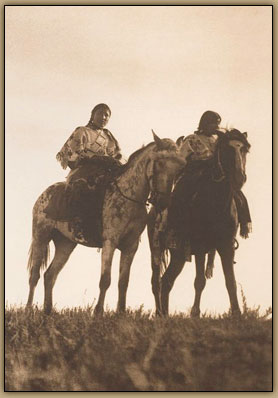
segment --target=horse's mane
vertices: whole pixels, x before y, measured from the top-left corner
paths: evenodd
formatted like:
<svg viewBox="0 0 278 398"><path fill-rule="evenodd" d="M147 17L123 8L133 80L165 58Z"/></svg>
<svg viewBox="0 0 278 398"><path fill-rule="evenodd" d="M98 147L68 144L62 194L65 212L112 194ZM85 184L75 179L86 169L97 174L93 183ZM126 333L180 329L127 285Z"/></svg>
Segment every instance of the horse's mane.
<svg viewBox="0 0 278 398"><path fill-rule="evenodd" d="M246 149L247 153L250 150L251 146L247 139L247 133L243 133L238 130L233 128L234 129L228 130L224 133L225 132L218 131L217 134L219 138L219 144L221 144L221 141L225 140L227 141L232 140L236 140L241 141L244 145Z"/></svg>
<svg viewBox="0 0 278 398"><path fill-rule="evenodd" d="M224 176L223 172L222 167L219 163L219 153L225 148L228 141L232 140L236 140L241 141L244 145L247 153L251 146L247 139L247 134L242 133L238 130L233 128L234 129L226 130L225 132L221 131L217 131L218 139L216 146L215 152L213 157L208 159L202 159L194 160L186 166L187 173L189 169L191 173L194 173L195 171L200 169L209 171L213 174L213 178L222 180L223 175ZM176 144L179 146L182 141L184 140L184 136L182 136L177 139ZM207 180L210 181L210 179Z"/></svg>
<svg viewBox="0 0 278 398"><path fill-rule="evenodd" d="M120 174L124 173L127 169L129 169L134 162L138 157L142 153L148 148L151 146L155 145L155 143L153 142L151 142L145 146L144 145L140 148L131 154L128 159L127 163L126 163L122 165L120 170Z"/></svg>
<svg viewBox="0 0 278 398"><path fill-rule="evenodd" d="M151 142L145 146L144 145L140 148L134 152L130 155L126 164L122 165L120 173L122 174L125 171L132 166L135 160L146 150L151 147L156 145L156 143L155 142ZM163 138L165 139L161 139L162 143L162 145L161 149L157 149L157 151L162 150L173 149L175 145L175 144L171 139Z"/></svg>
<svg viewBox="0 0 278 398"><path fill-rule="evenodd" d="M156 143L153 142L151 142L145 146L144 144L141 148L140 148L134 152L129 156L128 161L126 164L127 165L129 164L134 160L143 152L148 148L151 146L152 146Z"/></svg>

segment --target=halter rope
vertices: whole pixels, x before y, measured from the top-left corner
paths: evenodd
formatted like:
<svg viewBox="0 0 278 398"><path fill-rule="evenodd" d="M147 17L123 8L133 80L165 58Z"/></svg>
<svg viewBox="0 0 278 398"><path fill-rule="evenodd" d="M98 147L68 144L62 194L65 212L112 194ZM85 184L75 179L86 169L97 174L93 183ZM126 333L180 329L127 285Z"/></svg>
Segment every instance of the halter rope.
<svg viewBox="0 0 278 398"><path fill-rule="evenodd" d="M217 154L217 164L220 170L221 175L218 179L214 177L211 179L215 182L220 182L224 180L226 176L224 172L220 157L220 150L219 145L218 143Z"/></svg>
<svg viewBox="0 0 278 398"><path fill-rule="evenodd" d="M161 192L154 188L154 190L151 190L150 188L150 194L146 201L140 201L136 199L126 196L120 189L118 185L116 180L115 179L114 183L118 191L121 195L123 197L126 199L138 204L143 204L144 206L148 206L151 204L155 205L154 204L155 199L157 194L163 194L163 192ZM150 181L153 181L154 177L153 173L148 180L150 184ZM156 185L155 183L154 185Z"/></svg>
<svg viewBox="0 0 278 398"><path fill-rule="evenodd" d="M146 206L150 205L149 204L148 199L144 202L145 201L140 201L129 197L124 194L120 189L117 183L117 181L114 181L114 183L118 191L121 195L123 197L126 199L136 203L139 204Z"/></svg>

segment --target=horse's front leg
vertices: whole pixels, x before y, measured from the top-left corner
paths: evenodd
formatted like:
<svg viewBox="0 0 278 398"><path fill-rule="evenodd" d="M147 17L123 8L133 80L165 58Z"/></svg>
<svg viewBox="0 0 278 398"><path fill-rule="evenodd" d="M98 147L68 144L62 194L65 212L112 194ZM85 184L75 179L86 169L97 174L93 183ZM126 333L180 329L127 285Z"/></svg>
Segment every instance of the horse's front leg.
<svg viewBox="0 0 278 398"><path fill-rule="evenodd" d="M168 315L169 311L169 295L172 288L175 280L182 270L184 266L185 262L186 256L183 249L170 249L171 256L171 260L169 265L162 278L161 285L161 299L162 315Z"/></svg>
<svg viewBox="0 0 278 398"><path fill-rule="evenodd" d="M103 313L104 302L107 289L109 288L111 281L111 270L113 255L116 248L116 246L109 240L107 240L103 242L102 254L101 259L101 276L99 286L100 291L98 301L94 311L95 315L99 315Z"/></svg>
<svg viewBox="0 0 278 398"><path fill-rule="evenodd" d="M120 312L124 312L126 309L126 298L128 283L129 281L130 269L133 259L138 247L139 242L138 238L133 244L132 246L127 249L121 251L120 266L120 272L118 286L119 295L118 298L117 311Z"/></svg>
<svg viewBox="0 0 278 398"><path fill-rule="evenodd" d="M193 306L191 310L191 316L194 317L199 317L200 315L200 305L201 295L206 283L205 272L205 260L206 256L205 253L203 254L199 254L195 255L196 275L194 283L195 293L195 297Z"/></svg>
<svg viewBox="0 0 278 398"><path fill-rule="evenodd" d="M156 311L156 315L160 316L162 314L161 303L161 285L160 264L160 260L161 262L160 254L158 250L153 249L151 255L152 276L151 281L152 287L152 291L155 299Z"/></svg>
<svg viewBox="0 0 278 398"><path fill-rule="evenodd" d="M156 213L155 209L153 207L149 214L148 219L148 223L147 227L151 256L152 278L151 277L152 290L155 300L156 311L156 315L160 316L162 312L161 309L161 273L160 269L161 259L161 254L163 253L163 249L161 246L160 233L165 230L166 226L167 216L167 212L162 212L162 217Z"/></svg>
<svg viewBox="0 0 278 398"><path fill-rule="evenodd" d="M221 258L222 266L225 278L226 287L228 292L230 301L231 309L233 315L240 315L241 313L239 306L237 295L237 289L235 276L234 271L234 257L235 251L233 242L229 242L216 248L219 253Z"/></svg>

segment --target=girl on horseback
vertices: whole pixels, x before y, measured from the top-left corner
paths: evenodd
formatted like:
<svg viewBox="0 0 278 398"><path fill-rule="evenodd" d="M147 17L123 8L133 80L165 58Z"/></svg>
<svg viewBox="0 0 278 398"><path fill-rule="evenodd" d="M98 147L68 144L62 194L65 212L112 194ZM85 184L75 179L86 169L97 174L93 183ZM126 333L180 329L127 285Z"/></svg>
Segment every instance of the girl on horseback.
<svg viewBox="0 0 278 398"><path fill-rule="evenodd" d="M77 127L58 153L56 157L64 169L68 167L71 169L75 169L86 162L86 160L90 159L95 156L110 156L115 159L120 160L122 157L119 145L116 139L108 129L104 128L107 124L111 116L111 111L108 105L101 103L94 107L91 113L91 117L87 125L83 127Z"/></svg>
<svg viewBox="0 0 278 398"><path fill-rule="evenodd" d="M219 127L221 121L221 117L218 113L211 111L206 111L201 117L197 131L186 137L180 137L177 141L181 153L188 162L186 174L188 182L186 193L186 198L183 199L183 203L180 203L181 197L178 186L173 192L172 203L168 211L168 244L169 248L176 248L178 244L178 238L180 229L184 230L185 224L188 223L185 214L181 215L184 211L185 206L184 203L186 201L188 207L198 191L198 187L202 184L202 180L206 175L207 168L210 163L210 159L214 157L217 142L219 134L224 134ZM240 228L240 235L244 238L248 238L251 227L251 218L247 200L242 191L235 191L234 198L236 204ZM220 168L216 177L220 180L224 177Z"/></svg>
<svg viewBox="0 0 278 398"><path fill-rule="evenodd" d="M91 218L100 219L97 216L101 211L102 196L104 195L105 187L107 183L120 168L122 159L122 156L118 142L110 131L105 128L111 116L111 111L108 105L101 103L93 108L89 122L86 126L77 127L65 143L58 153L56 157L65 170L68 166L71 170L67 178L66 196L63 192L61 197L57 197L56 202L53 201L52 206L45 210L51 217L60 220L70 221L73 230L77 240L81 243L86 242L86 222ZM85 207L89 202L90 208Z"/></svg>

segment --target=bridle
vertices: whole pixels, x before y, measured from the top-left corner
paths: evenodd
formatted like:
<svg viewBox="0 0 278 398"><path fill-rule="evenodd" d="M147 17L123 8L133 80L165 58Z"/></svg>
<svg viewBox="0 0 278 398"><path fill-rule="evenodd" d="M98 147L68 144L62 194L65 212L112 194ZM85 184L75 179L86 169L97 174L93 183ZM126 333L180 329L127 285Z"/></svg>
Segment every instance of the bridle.
<svg viewBox="0 0 278 398"><path fill-rule="evenodd" d="M149 184L150 194L148 198L148 203L153 205L155 206L157 202L157 199L158 195L164 195L164 192L159 191L157 187L156 160L154 160L153 163L152 168L152 172L148 179L148 177L147 177ZM148 162L149 163L151 160L148 161Z"/></svg>
<svg viewBox="0 0 278 398"><path fill-rule="evenodd" d="M117 190L121 195L123 197L128 200L141 205L147 206L151 205L151 204L155 206L156 204L157 199L158 195L163 195L164 193L165 192L160 192L157 188L157 180L155 177L155 165L156 161L154 159L153 161L152 172L150 176L146 176L146 177L148 181L150 192L150 194L146 201L141 201L130 197L124 194L119 187L117 182L115 179L114 183ZM149 164L152 160L150 158L147 163L146 168L147 168Z"/></svg>
<svg viewBox="0 0 278 398"><path fill-rule="evenodd" d="M149 205L148 198L147 201L140 201L136 199L126 196L120 189L118 185L116 180L115 179L114 184L117 189L117 190L121 195L123 197L128 200L141 205L147 206Z"/></svg>
<svg viewBox="0 0 278 398"><path fill-rule="evenodd" d="M221 160L220 153L220 146L218 145L217 149L216 162L218 169L220 172L220 176L218 178L216 177L212 174L212 179L213 181L218 183L223 181L226 177Z"/></svg>
<svg viewBox="0 0 278 398"><path fill-rule="evenodd" d="M212 174L212 179L213 181L218 183L221 182L227 177L225 172L223 166L220 153L222 148L223 148L223 143L227 145L228 148L229 144L229 141L236 140L237 140L243 143L244 146L246 146L240 139L232 137L231 138L223 137L219 137L219 140L226 140L226 142L222 141L223 142L218 142L217 150L216 155L216 166L218 169L220 175L221 176L217 177Z"/></svg>

